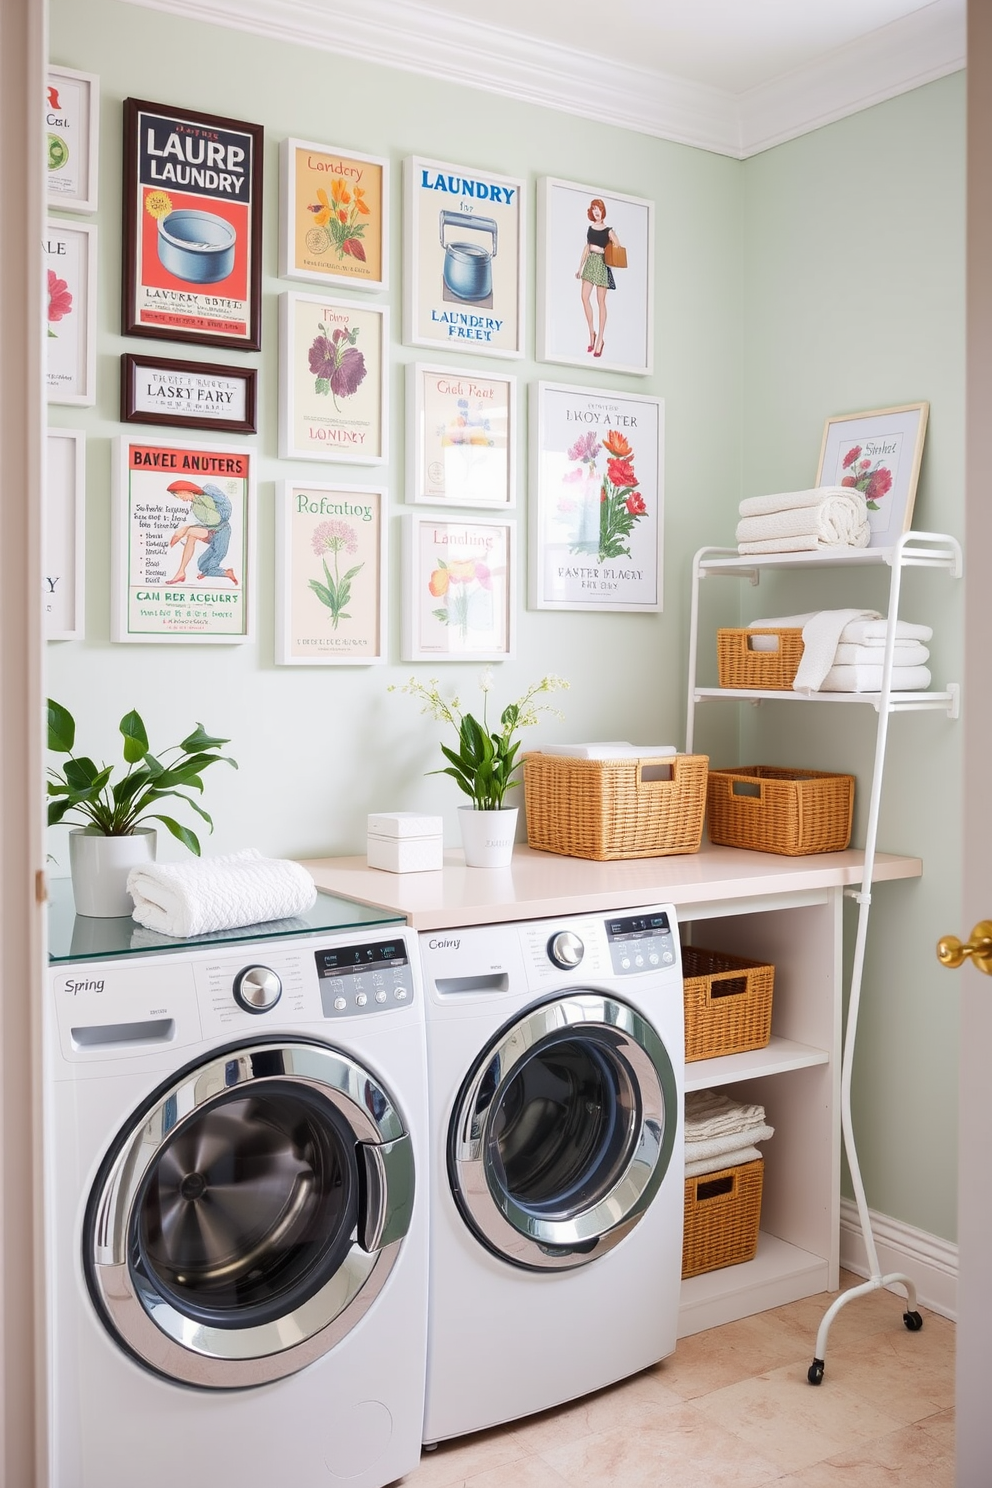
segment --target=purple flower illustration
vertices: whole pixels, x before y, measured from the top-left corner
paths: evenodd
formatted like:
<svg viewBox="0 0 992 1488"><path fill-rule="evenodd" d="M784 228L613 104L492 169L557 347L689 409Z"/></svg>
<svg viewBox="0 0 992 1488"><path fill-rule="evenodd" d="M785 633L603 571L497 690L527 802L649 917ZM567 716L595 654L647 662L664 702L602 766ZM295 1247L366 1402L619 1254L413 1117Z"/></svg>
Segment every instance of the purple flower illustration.
<svg viewBox="0 0 992 1488"><path fill-rule="evenodd" d="M356 326L347 331L338 328L328 337L325 325L320 322L319 331L308 351L309 368L315 379L315 391L322 395L331 394L337 409L337 399L352 396L368 373L364 357L355 345L360 329Z"/></svg>

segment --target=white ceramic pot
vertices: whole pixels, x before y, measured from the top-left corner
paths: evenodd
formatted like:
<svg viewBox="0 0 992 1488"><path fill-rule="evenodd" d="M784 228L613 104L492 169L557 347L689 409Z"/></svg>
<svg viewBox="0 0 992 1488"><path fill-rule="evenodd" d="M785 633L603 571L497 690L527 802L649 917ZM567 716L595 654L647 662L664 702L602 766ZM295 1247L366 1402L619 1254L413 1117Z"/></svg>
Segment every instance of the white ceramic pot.
<svg viewBox="0 0 992 1488"><path fill-rule="evenodd" d="M155 828L137 827L132 834L121 836L107 836L88 827L72 829L69 834L69 857L75 907L77 915L103 918L129 916L133 909L133 900L126 890L126 882L130 869L155 860L157 836Z"/></svg>
<svg viewBox="0 0 992 1488"><path fill-rule="evenodd" d="M486 868L505 867L511 862L519 807L515 807L486 811L463 805L458 810L462 842L467 866Z"/></svg>

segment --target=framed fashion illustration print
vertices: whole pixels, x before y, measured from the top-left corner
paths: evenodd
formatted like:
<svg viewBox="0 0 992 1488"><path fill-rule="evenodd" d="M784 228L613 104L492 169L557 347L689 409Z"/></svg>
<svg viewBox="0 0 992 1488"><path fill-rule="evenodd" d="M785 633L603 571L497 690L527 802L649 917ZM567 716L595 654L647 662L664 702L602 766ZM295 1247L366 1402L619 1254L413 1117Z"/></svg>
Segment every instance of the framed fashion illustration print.
<svg viewBox="0 0 992 1488"><path fill-rule="evenodd" d="M144 439L117 438L113 473L111 571L111 640L119 642L205 644L239 643L251 639L254 627L253 583L256 456L254 448L216 444L173 443L153 438Z"/></svg>
<svg viewBox="0 0 992 1488"><path fill-rule="evenodd" d="M254 433L256 429L256 369L122 353L121 359L121 422L168 425L225 432Z"/></svg>
<svg viewBox="0 0 992 1488"><path fill-rule="evenodd" d="M277 495L276 530L276 664L284 665L323 666L382 664L386 659L386 521L386 491L380 487L315 485L284 481Z"/></svg>
<svg viewBox="0 0 992 1488"><path fill-rule="evenodd" d="M82 639L84 632L84 593L85 433L79 430L49 428L47 432L46 479L43 508L43 555L44 633L47 641Z"/></svg>
<svg viewBox="0 0 992 1488"><path fill-rule="evenodd" d="M95 75L57 66L49 66L46 74L45 97L45 120L48 206L57 210L96 212L98 202L99 78Z"/></svg>
<svg viewBox="0 0 992 1488"><path fill-rule="evenodd" d="M513 621L516 586L516 525L513 520L461 519L410 513L403 515L403 615L402 642L403 660L506 660L514 655Z"/></svg>
<svg viewBox="0 0 992 1488"><path fill-rule="evenodd" d="M260 316L263 126L128 98L124 103L124 132L122 334L252 350L260 349Z"/></svg>
<svg viewBox="0 0 992 1488"><path fill-rule="evenodd" d="M291 293L280 296L279 419L279 457L378 465L387 460L387 390L388 308L381 306Z"/></svg>
<svg viewBox="0 0 992 1488"><path fill-rule="evenodd" d="M326 287L385 291L388 287L388 253L389 161L328 145L287 138L280 146L280 277L320 282Z"/></svg>
<svg viewBox="0 0 992 1488"><path fill-rule="evenodd" d="M483 167L457 166L410 156L404 163L404 340L408 345L447 348L450 352L513 358L524 354L524 300L525 182L496 174Z"/></svg>
<svg viewBox="0 0 992 1488"><path fill-rule="evenodd" d="M599 370L648 375L653 369L654 201L544 176L538 181L537 290L537 359Z"/></svg>
<svg viewBox="0 0 992 1488"><path fill-rule="evenodd" d="M47 282L46 382L48 403L75 406L89 406L96 402L96 297L97 227L93 224L48 218L43 243Z"/></svg>
<svg viewBox="0 0 992 1488"><path fill-rule="evenodd" d="M540 382L531 388L530 606L539 609L651 612L662 609L663 457L663 402L655 397Z"/></svg>
<svg viewBox="0 0 992 1488"><path fill-rule="evenodd" d="M414 363L407 366L407 473L406 498L408 502L455 506L509 508L515 504L517 425L515 376L477 372L466 369Z"/></svg>
<svg viewBox="0 0 992 1488"><path fill-rule="evenodd" d="M838 485L855 489L865 494L872 549L892 546L911 526L930 404L923 402L826 419L815 486Z"/></svg>

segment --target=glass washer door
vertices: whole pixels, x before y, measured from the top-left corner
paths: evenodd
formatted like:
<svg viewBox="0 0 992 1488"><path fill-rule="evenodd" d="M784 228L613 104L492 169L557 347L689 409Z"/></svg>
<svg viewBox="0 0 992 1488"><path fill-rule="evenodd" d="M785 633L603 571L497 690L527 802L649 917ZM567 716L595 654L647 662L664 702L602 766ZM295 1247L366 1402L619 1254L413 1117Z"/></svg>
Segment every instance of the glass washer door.
<svg viewBox="0 0 992 1488"><path fill-rule="evenodd" d="M142 1362L170 1378L209 1388L245 1387L291 1374L331 1348L356 1324L381 1289L409 1226L415 1185L411 1143L392 1101L372 1076L352 1059L326 1046L288 1041L239 1047L193 1068L166 1086L118 1137L91 1194L84 1231L84 1262L90 1291L109 1332Z"/></svg>
<svg viewBox="0 0 992 1488"><path fill-rule="evenodd" d="M448 1176L461 1213L480 1240L496 1254L529 1270L563 1269L589 1263L615 1246L643 1216L669 1167L678 1124L675 1074L668 1054L655 1029L628 1004L598 993L580 992L534 1007L500 1034L486 1050L462 1087L449 1128Z"/></svg>

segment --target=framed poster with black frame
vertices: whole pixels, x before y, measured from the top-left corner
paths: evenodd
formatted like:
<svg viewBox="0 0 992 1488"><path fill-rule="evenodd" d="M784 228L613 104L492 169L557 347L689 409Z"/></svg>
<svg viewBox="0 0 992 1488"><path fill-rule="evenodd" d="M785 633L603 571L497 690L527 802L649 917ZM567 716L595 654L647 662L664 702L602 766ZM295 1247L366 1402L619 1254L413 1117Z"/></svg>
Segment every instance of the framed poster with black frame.
<svg viewBox="0 0 992 1488"><path fill-rule="evenodd" d="M125 353L121 357L121 422L174 426L215 431L252 434L256 432L256 369Z"/></svg>

